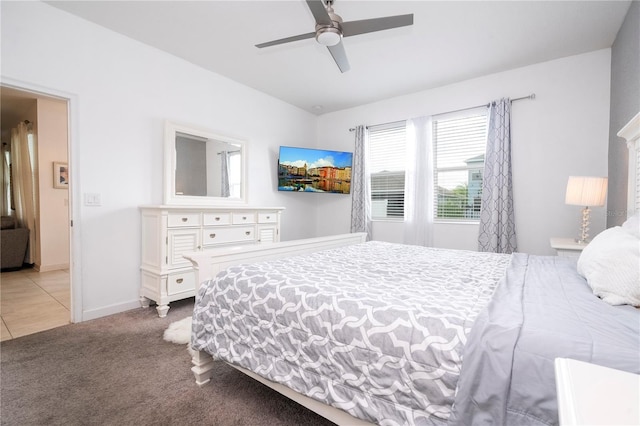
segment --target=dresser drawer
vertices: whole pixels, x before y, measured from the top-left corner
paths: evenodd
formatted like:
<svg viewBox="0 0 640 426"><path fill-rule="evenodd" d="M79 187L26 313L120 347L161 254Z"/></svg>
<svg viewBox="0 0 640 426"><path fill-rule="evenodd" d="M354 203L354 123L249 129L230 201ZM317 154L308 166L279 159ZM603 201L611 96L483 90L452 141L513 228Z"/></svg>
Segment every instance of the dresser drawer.
<svg viewBox="0 0 640 426"><path fill-rule="evenodd" d="M240 227L217 228L213 227L203 229L203 245L207 245L222 244L238 242L250 242L255 241L255 228L252 226L238 226Z"/></svg>
<svg viewBox="0 0 640 426"><path fill-rule="evenodd" d="M189 227L200 226L200 220L201 216L200 213L184 212L186 213L168 213L168 227Z"/></svg>
<svg viewBox="0 0 640 426"><path fill-rule="evenodd" d="M250 212L252 213L233 213L232 216L232 223L235 224L252 224L256 222L255 212Z"/></svg>
<svg viewBox="0 0 640 426"><path fill-rule="evenodd" d="M277 221L278 217L276 212L267 212L263 213L259 213L258 216L258 223L277 223Z"/></svg>
<svg viewBox="0 0 640 426"><path fill-rule="evenodd" d="M184 272L167 275L167 294L171 295L189 291L193 292L196 288L195 277L195 272L193 271Z"/></svg>
<svg viewBox="0 0 640 426"><path fill-rule="evenodd" d="M204 213L203 216L204 217L203 224L204 226L208 226L227 225L231 223L231 213Z"/></svg>

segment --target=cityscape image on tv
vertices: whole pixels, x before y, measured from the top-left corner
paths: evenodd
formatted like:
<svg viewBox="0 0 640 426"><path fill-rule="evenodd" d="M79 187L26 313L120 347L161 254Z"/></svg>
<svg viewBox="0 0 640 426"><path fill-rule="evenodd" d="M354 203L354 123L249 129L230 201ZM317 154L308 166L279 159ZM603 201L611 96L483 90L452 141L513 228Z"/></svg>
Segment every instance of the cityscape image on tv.
<svg viewBox="0 0 640 426"><path fill-rule="evenodd" d="M335 151L288 147L280 147L280 152L278 176L278 191L310 192L323 192L349 194L351 182L352 153Z"/></svg>

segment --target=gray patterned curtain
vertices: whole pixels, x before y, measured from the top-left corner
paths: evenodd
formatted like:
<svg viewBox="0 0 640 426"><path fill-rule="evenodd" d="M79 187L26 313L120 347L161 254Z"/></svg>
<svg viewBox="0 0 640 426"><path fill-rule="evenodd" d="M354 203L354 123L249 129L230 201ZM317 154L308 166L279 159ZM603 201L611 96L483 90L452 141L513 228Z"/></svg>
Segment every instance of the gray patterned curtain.
<svg viewBox="0 0 640 426"><path fill-rule="evenodd" d="M370 197L369 178L367 168L367 153L368 149L367 144L367 129L362 125L356 127L355 132L355 144L351 184L352 194L351 225L350 232L366 232L368 241L371 237L371 218Z"/></svg>
<svg viewBox="0 0 640 426"><path fill-rule="evenodd" d="M482 200L480 216L480 225L478 241L480 252L512 253L517 250L512 186L511 149L510 122L511 110L511 103L508 98L504 98L499 101L495 101L490 104L488 134L482 189Z"/></svg>

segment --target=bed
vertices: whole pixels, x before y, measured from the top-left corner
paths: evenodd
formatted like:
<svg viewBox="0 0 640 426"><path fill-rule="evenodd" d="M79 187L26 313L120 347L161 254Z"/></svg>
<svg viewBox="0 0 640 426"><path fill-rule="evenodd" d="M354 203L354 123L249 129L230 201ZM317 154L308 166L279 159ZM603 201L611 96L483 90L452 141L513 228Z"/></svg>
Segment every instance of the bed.
<svg viewBox="0 0 640 426"><path fill-rule="evenodd" d="M354 234L273 244L269 246L214 251L189 255L202 283L195 300L192 332L193 370L198 384L208 383L213 362L226 362L338 424L376 423L381 425L408 424L441 425L495 424L550 425L558 423L553 360L562 356L640 374L640 310L628 304L607 303L608 294L595 295L593 282L616 271L606 270L619 238L637 252L640 236L635 235L639 224L632 223L609 234L608 241L589 244L594 248L578 263L568 258L520 254L507 255L427 248L378 242L363 242L363 235ZM631 285L632 299L638 289Z"/></svg>

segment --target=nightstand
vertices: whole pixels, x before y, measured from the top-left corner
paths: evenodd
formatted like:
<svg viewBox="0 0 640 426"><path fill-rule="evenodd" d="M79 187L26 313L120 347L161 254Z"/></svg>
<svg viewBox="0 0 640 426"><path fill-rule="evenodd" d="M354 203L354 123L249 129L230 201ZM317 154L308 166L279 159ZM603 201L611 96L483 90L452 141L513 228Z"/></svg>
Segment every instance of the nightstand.
<svg viewBox="0 0 640 426"><path fill-rule="evenodd" d="M550 239L550 243L551 247L555 249L558 256L567 257L578 259L582 250L586 247L588 243L584 244L578 243L574 239L570 238L561 238L555 237Z"/></svg>
<svg viewBox="0 0 640 426"><path fill-rule="evenodd" d="M640 425L640 375L571 359L561 358L555 358L555 371L560 426L587 425Z"/></svg>

